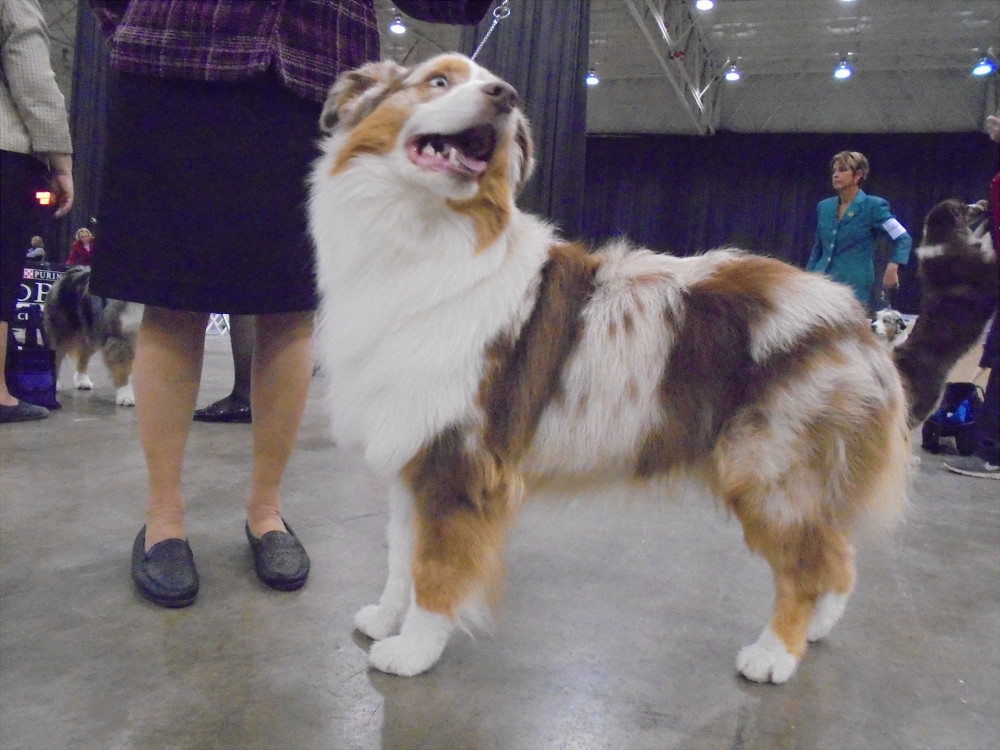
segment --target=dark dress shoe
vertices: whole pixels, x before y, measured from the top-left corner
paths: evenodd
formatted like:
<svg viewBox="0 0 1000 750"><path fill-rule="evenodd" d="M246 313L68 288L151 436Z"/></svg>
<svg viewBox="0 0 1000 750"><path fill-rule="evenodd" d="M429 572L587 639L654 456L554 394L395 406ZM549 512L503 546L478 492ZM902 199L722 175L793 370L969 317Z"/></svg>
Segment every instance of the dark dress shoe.
<svg viewBox="0 0 1000 750"><path fill-rule="evenodd" d="M157 605L168 608L177 608L191 605L195 600L200 585L192 552L186 540L174 538L164 540L156 544L147 553L144 548L146 527L144 525L135 540L132 553L132 577L144 597Z"/></svg>
<svg viewBox="0 0 1000 750"><path fill-rule="evenodd" d="M228 396L201 409L195 411L193 417L194 421L224 423L252 423L251 405L247 402Z"/></svg>
<svg viewBox="0 0 1000 750"><path fill-rule="evenodd" d="M253 554L256 572L260 580L272 588L282 591L292 591L303 587L309 573L310 563L308 555L290 527L285 523L287 532L271 531L258 538L253 535L247 522L245 530Z"/></svg>
<svg viewBox="0 0 1000 750"><path fill-rule="evenodd" d="M49 415L49 411L44 407L31 404L22 400L13 406L0 405L0 423L9 423L42 420Z"/></svg>

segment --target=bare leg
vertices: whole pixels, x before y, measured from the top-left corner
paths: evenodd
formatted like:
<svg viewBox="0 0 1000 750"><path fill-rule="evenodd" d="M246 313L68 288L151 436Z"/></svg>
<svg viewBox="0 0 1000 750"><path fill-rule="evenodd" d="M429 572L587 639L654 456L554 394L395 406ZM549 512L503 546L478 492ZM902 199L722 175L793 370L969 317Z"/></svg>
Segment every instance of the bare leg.
<svg viewBox="0 0 1000 750"><path fill-rule="evenodd" d="M253 414L253 478L247 506L247 514L251 532L258 538L271 530L285 531L281 516L279 486L297 436L308 393L312 368L312 312L257 315L255 346L252 363L251 409Z"/></svg>
<svg viewBox="0 0 1000 750"><path fill-rule="evenodd" d="M203 359L205 331L209 314L146 306L138 337L135 361L133 365L138 427L148 469L150 492L146 510L145 550L167 538L184 538L184 508L180 488L181 471L185 447L197 395Z"/></svg>

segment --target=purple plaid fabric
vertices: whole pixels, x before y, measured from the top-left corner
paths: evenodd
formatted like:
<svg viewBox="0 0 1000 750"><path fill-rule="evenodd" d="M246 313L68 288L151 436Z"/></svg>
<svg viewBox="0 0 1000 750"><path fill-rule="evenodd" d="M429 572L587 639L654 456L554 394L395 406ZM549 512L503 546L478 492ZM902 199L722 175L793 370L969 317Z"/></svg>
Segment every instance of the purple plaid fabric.
<svg viewBox="0 0 1000 750"><path fill-rule="evenodd" d="M159 77L215 81L232 81L250 78L274 65L285 85L299 95L322 102L338 74L379 58L379 34L372 0L90 0L111 48L111 67L121 72Z"/></svg>
<svg viewBox="0 0 1000 750"><path fill-rule="evenodd" d="M474 25L480 23L495 0L398 0L395 4L396 8L404 14L418 20L447 24L466 25Z"/></svg>

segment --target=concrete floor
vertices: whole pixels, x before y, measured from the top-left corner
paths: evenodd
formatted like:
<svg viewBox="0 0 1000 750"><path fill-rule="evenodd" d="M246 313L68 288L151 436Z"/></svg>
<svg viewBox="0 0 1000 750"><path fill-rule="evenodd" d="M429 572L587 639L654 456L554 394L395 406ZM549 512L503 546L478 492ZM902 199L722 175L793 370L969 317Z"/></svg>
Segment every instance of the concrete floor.
<svg viewBox="0 0 1000 750"><path fill-rule="evenodd" d="M385 574L383 486L365 468L357 452L339 449L328 437L317 377L284 488L285 514L312 555L312 577L300 593L275 593L257 582L243 531L242 505L250 467L248 426L193 425L186 470L189 536L203 585L194 607L169 612L142 601L129 579L129 552L142 520L146 476L132 409L114 406L112 387L101 364L91 367L96 390L63 394L63 408L41 423L0 425L0 747L51 750L94 748L296 748L714 749L903 750L1000 748L1000 500L998 483L950 474L937 456L922 456L909 521L888 539L858 541L859 583L844 618L827 642L813 647L790 683L780 686L750 684L734 673L737 648L754 640L770 611L773 593L768 567L745 550L738 524L709 505L623 508L612 503L527 511L509 541L509 587L492 636L456 636L430 674L400 679L367 669L368 639L352 631L353 612L377 599ZM226 394L232 381L227 337L209 336L200 406Z"/></svg>

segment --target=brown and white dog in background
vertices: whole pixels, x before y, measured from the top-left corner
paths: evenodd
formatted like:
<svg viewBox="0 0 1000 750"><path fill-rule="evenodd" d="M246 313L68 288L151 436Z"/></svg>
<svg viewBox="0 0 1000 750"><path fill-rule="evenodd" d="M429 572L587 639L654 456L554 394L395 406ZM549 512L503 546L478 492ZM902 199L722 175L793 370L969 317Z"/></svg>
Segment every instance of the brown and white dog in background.
<svg viewBox="0 0 1000 750"><path fill-rule="evenodd" d="M330 93L321 122L329 132L311 178L309 213L322 299L317 344L330 384L326 398L336 439L363 446L368 464L390 479L389 575L379 602L357 612L355 626L375 640L368 656L373 667L400 675L415 675L435 665L456 627L488 618L503 579L505 535L523 498L531 492L615 483L671 489L692 482L720 499L741 520L747 544L771 563L777 592L773 615L754 643L738 651L736 668L750 680L784 682L792 676L810 641L826 637L842 614L856 578L850 534L860 526L889 524L903 512L911 457L907 401L899 372L848 288L778 261L729 249L681 259L617 241L594 252L561 239L551 225L516 208L515 198L532 171L531 137L513 88L467 58L452 53L408 69L388 61L344 74Z"/></svg>
<svg viewBox="0 0 1000 750"><path fill-rule="evenodd" d="M996 253L989 230L989 206L985 199L969 206L956 198L940 202L927 215L921 245L917 248L922 294L920 313L905 343L892 353L907 386L910 409L910 426L918 426L936 409L952 366L978 341L997 306L1000 295L1000 275Z"/></svg>
<svg viewBox="0 0 1000 750"><path fill-rule="evenodd" d="M89 293L90 268L86 266L73 266L53 284L46 298L43 319L50 346L56 351L56 373L59 374L63 359L70 353L76 360L73 384L78 390L90 390L94 386L88 374L89 360L99 349L116 390L116 404L123 406L134 406L135 398L131 377L137 335L143 312L143 305L98 297ZM57 389L62 391L66 386L58 382Z"/></svg>

